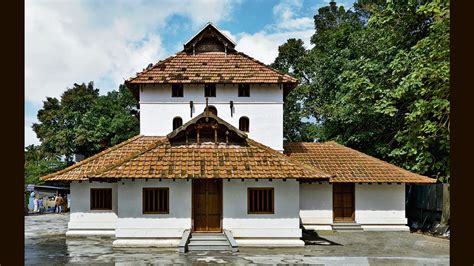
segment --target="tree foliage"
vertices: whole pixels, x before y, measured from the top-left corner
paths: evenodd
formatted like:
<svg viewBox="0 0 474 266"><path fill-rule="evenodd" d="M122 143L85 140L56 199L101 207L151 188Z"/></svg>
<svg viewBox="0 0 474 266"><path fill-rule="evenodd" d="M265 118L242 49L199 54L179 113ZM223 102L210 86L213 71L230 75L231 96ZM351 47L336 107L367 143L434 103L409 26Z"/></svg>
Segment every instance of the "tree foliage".
<svg viewBox="0 0 474 266"><path fill-rule="evenodd" d="M295 115L285 115L285 124L288 119L293 126L299 118L315 117L317 130L303 132L305 128L292 126L297 132L286 131L285 135L306 135L323 140L335 140L418 173L440 178L443 182L449 179L449 112L450 108L449 93L449 2L445 0L421 1L388 1L364 0L357 2L349 12L334 2L320 9L314 17L315 32L311 39L313 46L310 50L288 49L290 41L280 47L280 53L273 65L279 69L291 73L288 69L297 69L296 76L304 81L296 90L296 101L289 95L290 106L297 102L300 106ZM296 51L300 57L295 58L292 51Z"/></svg>
<svg viewBox="0 0 474 266"><path fill-rule="evenodd" d="M44 183L38 178L40 177L59 170L63 169L66 165L66 163L61 161L59 157L54 155L45 153L40 146L30 145L25 148L24 157L24 165L25 169L24 174L24 180L25 184L39 184Z"/></svg>
<svg viewBox="0 0 474 266"><path fill-rule="evenodd" d="M289 39L287 42L279 47L279 55L271 65L274 68L281 72L289 74L299 79L299 86L286 95L284 103L284 136L287 141L312 141L314 133L317 129L316 125L312 123L302 121L301 118L304 116L303 111L303 106L305 91L309 82L309 80L305 72L305 60L307 52L301 39Z"/></svg>
<svg viewBox="0 0 474 266"><path fill-rule="evenodd" d="M139 129L139 122L137 116L137 102L125 86L121 85L118 91L113 91L101 96L98 89L94 88L93 82L86 84L76 84L65 91L59 99L48 97L43 103L43 108L37 112L39 123L33 124L33 129L40 141L42 149L49 154L65 155L68 162L72 160L73 154L82 154L88 157L106 148L119 143L137 134Z"/></svg>

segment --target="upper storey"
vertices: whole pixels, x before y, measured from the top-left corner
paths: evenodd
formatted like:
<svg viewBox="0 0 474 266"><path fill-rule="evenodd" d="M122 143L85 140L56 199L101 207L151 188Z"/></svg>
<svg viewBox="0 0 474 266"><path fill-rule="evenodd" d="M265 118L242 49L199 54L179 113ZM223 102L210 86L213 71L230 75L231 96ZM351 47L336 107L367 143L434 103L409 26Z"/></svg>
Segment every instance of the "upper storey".
<svg viewBox="0 0 474 266"><path fill-rule="evenodd" d="M212 23L208 23L200 32L193 37L184 45L184 49L176 54L151 66L139 73L134 77L127 80L125 83L130 90L137 96L140 85L149 84L220 84L278 84L282 86L285 94L287 93L297 85L297 80L289 75L279 72L252 58L242 53L235 50L235 43L215 27Z"/></svg>

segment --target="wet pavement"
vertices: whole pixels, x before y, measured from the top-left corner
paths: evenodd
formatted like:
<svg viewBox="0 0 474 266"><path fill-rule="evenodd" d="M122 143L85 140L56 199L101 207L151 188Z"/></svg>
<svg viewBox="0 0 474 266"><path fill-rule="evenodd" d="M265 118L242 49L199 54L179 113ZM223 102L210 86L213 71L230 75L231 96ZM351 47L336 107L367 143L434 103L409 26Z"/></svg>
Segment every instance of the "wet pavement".
<svg viewBox="0 0 474 266"><path fill-rule="evenodd" d="M65 237L69 216L65 214L46 214L25 217L25 264L29 265L48 264L95 264L118 265L157 264L269 264L304 264L339 265L449 265L449 240L419 234L404 232L324 232L305 234L307 246L299 248L240 248L240 252L192 252L184 254L177 253L177 249L149 248L112 248L112 238L77 238Z"/></svg>

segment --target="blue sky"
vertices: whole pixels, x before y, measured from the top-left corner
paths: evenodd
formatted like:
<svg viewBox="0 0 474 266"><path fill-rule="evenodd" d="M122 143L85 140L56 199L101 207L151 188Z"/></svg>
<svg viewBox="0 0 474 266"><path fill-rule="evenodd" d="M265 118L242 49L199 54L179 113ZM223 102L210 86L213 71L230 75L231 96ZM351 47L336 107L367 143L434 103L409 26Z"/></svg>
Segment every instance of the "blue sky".
<svg viewBox="0 0 474 266"><path fill-rule="evenodd" d="M25 145L40 143L31 129L31 124L37 121L36 115L46 97L59 97L64 90L76 83L93 81L102 94L117 89L119 85L149 64L165 58L181 50L183 44L208 22L213 22L237 43L236 49L245 53L267 64L272 62L278 53L278 46L282 44L289 38L301 38L309 49L309 40L314 31L313 17L319 8L328 4L329 0L283 0L279 1L267 0L184 0L138 1L131 0L105 1L82 0L72 1L50 0L26 0L25 5ZM337 1L348 9L353 4L351 0Z"/></svg>

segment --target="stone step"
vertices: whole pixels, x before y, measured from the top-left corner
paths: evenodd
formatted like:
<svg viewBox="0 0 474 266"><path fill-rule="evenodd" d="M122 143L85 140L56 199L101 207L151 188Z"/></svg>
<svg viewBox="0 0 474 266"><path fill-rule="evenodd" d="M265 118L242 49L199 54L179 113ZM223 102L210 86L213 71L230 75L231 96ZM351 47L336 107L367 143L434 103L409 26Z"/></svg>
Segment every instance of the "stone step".
<svg viewBox="0 0 474 266"><path fill-rule="evenodd" d="M192 236L221 236L225 234L223 233L218 233L220 232L212 233L204 233L198 232L194 232L193 231Z"/></svg>
<svg viewBox="0 0 474 266"><path fill-rule="evenodd" d="M228 246L230 245L224 246L211 246L201 245L199 246L188 246L188 251L232 251L232 247Z"/></svg>
<svg viewBox="0 0 474 266"><path fill-rule="evenodd" d="M230 243L226 240L202 241L192 241L192 239L188 245L189 246L197 246L204 245L215 246L224 245L228 246L229 244Z"/></svg>
<svg viewBox="0 0 474 266"><path fill-rule="evenodd" d="M334 223L332 226L333 230L340 231L361 231L363 230L360 224L354 223L342 222L338 222L340 223Z"/></svg>
<svg viewBox="0 0 474 266"><path fill-rule="evenodd" d="M216 237L210 236L204 237L204 236L202 237L192 237L191 236L190 241L221 241L219 240L223 241L227 241L228 240L224 237Z"/></svg>

